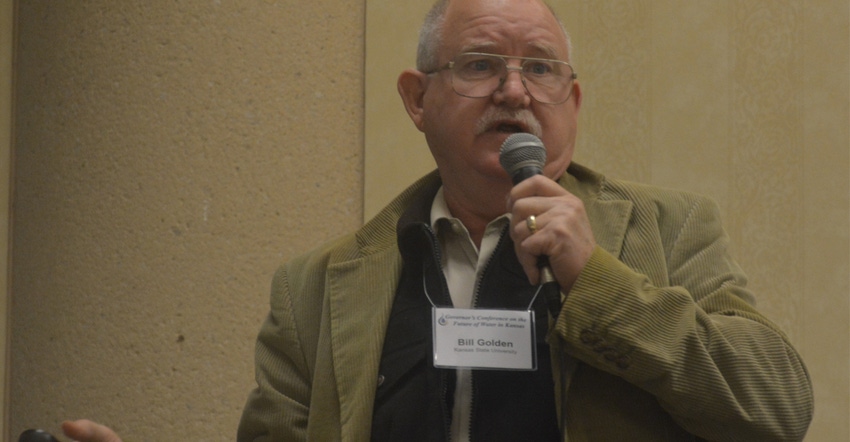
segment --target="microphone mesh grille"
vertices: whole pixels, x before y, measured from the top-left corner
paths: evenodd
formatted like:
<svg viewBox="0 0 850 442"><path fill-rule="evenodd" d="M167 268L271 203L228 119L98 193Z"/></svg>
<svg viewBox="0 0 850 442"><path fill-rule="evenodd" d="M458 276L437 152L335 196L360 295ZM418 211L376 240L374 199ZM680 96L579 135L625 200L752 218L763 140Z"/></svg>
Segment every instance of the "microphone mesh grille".
<svg viewBox="0 0 850 442"><path fill-rule="evenodd" d="M527 133L517 133L508 137L503 143L500 150L500 163L510 176L513 176L515 172L524 167L538 167L541 171L546 161L546 150L541 140L534 135Z"/></svg>

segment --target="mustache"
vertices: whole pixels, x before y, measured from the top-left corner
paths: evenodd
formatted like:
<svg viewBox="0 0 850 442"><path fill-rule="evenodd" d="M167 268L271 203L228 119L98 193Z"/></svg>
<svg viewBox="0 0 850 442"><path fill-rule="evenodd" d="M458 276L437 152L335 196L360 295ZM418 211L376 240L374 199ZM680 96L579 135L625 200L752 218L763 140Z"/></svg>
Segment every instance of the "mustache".
<svg viewBox="0 0 850 442"><path fill-rule="evenodd" d="M496 125L507 121L519 123L525 131L542 139L542 128L540 122L530 110L526 109L515 110L498 107L489 107L477 122L475 134L479 135L491 129Z"/></svg>

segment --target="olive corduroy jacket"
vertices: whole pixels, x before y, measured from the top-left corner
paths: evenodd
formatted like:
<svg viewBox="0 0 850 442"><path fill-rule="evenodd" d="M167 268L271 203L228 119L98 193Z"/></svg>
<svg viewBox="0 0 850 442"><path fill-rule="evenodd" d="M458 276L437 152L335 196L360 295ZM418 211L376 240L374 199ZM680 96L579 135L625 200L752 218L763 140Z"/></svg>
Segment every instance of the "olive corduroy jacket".
<svg viewBox="0 0 850 442"><path fill-rule="evenodd" d="M811 383L803 363L783 333L753 307L753 296L745 289L746 277L731 257L716 205L709 199L689 193L612 180L574 163L558 182L584 202L598 246L563 303L562 310L547 337L552 355L558 414L566 420L565 441L760 440L801 440L809 425L813 409ZM415 183L358 231L322 246L280 267L273 281L270 314L260 330L256 352L257 389L249 396L238 432L238 441L368 441L384 334L403 263L397 247L396 222L405 209L427 189L440 184L436 171Z"/></svg>

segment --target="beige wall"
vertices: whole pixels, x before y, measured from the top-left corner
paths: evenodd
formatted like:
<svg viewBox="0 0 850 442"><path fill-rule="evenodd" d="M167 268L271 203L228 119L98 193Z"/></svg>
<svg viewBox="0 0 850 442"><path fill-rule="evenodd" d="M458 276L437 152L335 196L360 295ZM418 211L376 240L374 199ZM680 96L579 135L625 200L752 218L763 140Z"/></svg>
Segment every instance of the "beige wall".
<svg viewBox="0 0 850 442"><path fill-rule="evenodd" d="M85 416L107 422L135 441L233 441L241 408L253 384L253 342L268 305L268 289L275 266L326 239L357 227L362 219L363 74L363 4L359 1L116 1L106 0L69 1L19 1L17 87L12 336L11 434L36 425L57 432L60 420Z"/></svg>
<svg viewBox="0 0 850 442"><path fill-rule="evenodd" d="M266 311L269 279L276 265L330 237L352 229L389 194L418 175L407 167L431 168L418 134L411 128L395 95L394 77L410 64L424 2L378 1L214 1L58 2L40 0L19 2L14 201L11 398L11 434L36 425L56 432L59 420L85 416L109 423L133 440L232 440L244 397L252 386L253 338ZM763 309L785 327L809 362L819 402L809 441L848 440L849 263L850 175L848 124L848 5L839 0L751 1L692 2L635 0L611 1L587 0L559 6L578 46L577 66L585 93L578 159L615 176L696 190L716 197ZM402 159L393 163L387 152L401 153Z"/></svg>
<svg viewBox="0 0 850 442"><path fill-rule="evenodd" d="M749 275L761 309L783 327L806 359L815 385L816 413L807 441L850 441L850 211L850 4L845 0L732 0L704 2L673 0L552 0L572 35L576 49L574 61L584 93L576 160L612 176L706 193L720 202L726 227L734 241L736 256ZM422 138L403 113L393 84L399 70L413 66L417 27L430 2L400 2L393 0L369 0L367 7L365 213L368 218L413 178L434 167Z"/></svg>

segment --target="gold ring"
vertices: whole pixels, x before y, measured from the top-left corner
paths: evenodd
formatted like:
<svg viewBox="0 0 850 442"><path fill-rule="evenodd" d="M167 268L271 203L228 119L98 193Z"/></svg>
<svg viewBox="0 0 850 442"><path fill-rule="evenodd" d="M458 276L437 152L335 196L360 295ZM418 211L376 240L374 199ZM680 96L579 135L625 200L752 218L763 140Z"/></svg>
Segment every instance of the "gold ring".
<svg viewBox="0 0 850 442"><path fill-rule="evenodd" d="M530 234L534 234L537 230L536 218L533 214L526 219L526 223L527 227L530 232Z"/></svg>

